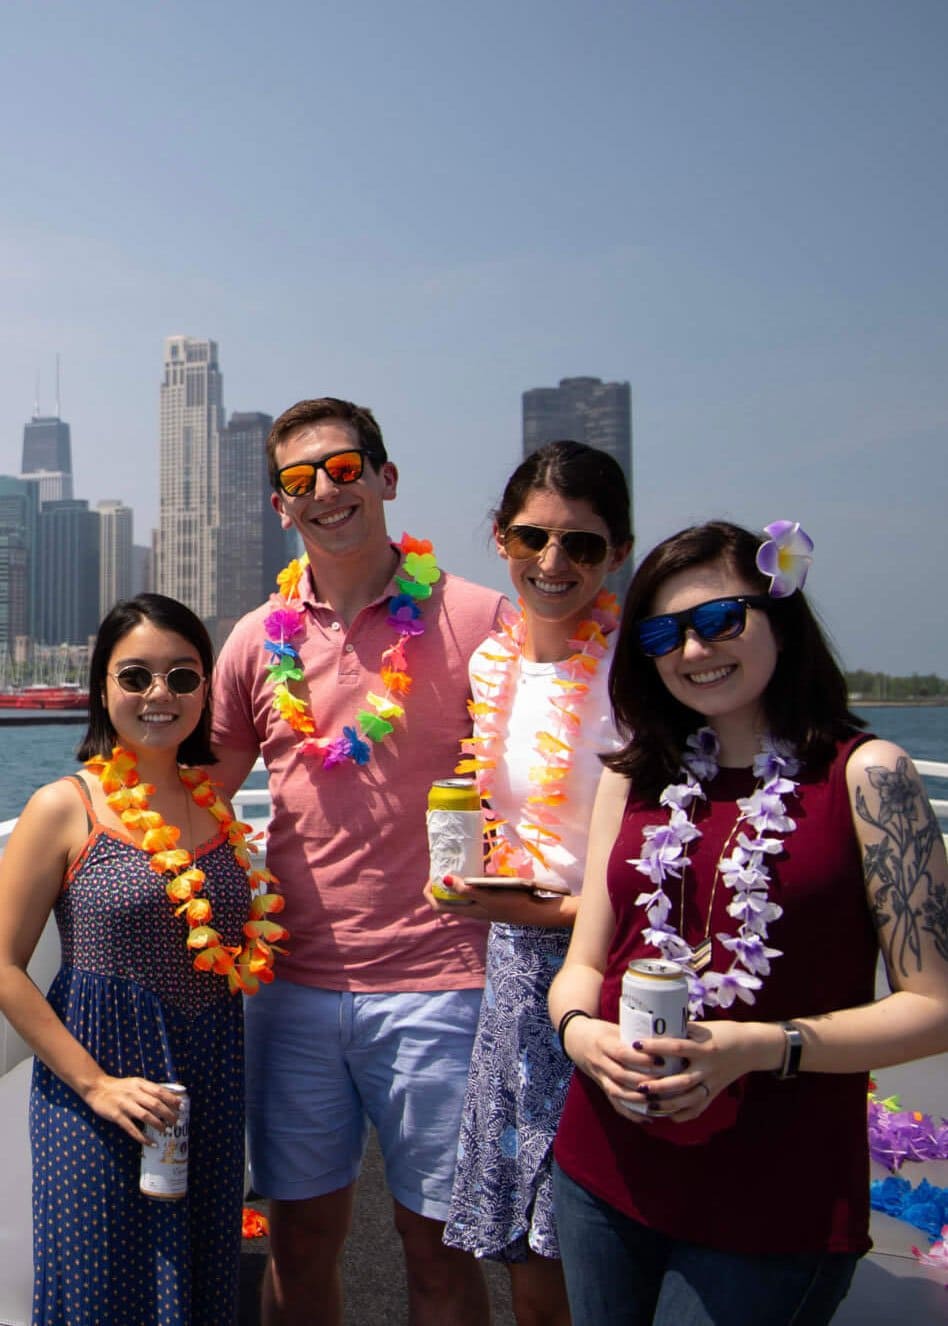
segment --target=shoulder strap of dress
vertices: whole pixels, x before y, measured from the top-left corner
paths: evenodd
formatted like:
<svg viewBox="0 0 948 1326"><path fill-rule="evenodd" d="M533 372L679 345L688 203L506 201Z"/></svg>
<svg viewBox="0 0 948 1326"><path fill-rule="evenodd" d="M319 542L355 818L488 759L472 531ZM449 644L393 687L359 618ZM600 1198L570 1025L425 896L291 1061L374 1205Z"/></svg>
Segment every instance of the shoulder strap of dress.
<svg viewBox="0 0 948 1326"><path fill-rule="evenodd" d="M90 834L98 823L88 791L81 777L76 774L65 775L63 780L74 785L85 808L87 821L87 828Z"/></svg>

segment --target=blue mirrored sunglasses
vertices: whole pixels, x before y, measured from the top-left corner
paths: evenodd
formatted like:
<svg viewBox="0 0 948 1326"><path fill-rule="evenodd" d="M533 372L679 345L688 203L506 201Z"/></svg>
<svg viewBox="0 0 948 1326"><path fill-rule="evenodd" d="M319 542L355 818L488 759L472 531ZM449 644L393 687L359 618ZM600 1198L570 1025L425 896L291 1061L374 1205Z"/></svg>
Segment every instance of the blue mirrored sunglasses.
<svg viewBox="0 0 948 1326"><path fill-rule="evenodd" d="M639 622L635 628L640 649L649 658L664 656L682 646L686 629L692 629L700 639L706 643L735 638L744 631L746 623L746 610L748 606L763 609L769 607L770 601L766 595L743 595L710 600L680 612L649 617Z"/></svg>

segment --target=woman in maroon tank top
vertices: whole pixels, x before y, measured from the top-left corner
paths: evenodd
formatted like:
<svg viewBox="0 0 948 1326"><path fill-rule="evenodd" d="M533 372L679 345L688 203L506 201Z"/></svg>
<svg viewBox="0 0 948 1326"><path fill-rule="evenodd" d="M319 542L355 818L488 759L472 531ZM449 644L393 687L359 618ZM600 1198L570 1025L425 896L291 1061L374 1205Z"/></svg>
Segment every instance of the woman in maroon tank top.
<svg viewBox="0 0 948 1326"><path fill-rule="evenodd" d="M583 900L567 959L550 992L550 1012L568 1056L577 1064L556 1144L556 1214L574 1326L820 1325L830 1320L868 1243L867 1071L948 1049L948 873L942 835L906 752L858 732L863 723L849 712L844 680L801 590L813 546L798 525L778 521L761 537L722 521L675 534L648 554L630 586L609 680L617 722L636 738L607 760L591 825ZM681 964L687 979L691 1019L687 1038L646 1038L623 1044L617 1024L622 978L631 960L660 957ZM881 945L893 994L874 1003L874 972Z"/></svg>

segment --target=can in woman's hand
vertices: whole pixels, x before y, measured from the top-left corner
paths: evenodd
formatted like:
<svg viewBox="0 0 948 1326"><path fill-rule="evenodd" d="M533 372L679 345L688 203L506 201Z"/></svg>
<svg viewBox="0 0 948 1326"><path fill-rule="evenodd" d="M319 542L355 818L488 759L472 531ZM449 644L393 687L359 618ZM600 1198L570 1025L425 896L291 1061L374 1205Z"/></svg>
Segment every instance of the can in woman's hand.
<svg viewBox="0 0 948 1326"><path fill-rule="evenodd" d="M650 1037L685 1037L687 1033L688 1009L688 981L684 970L679 964L660 958L647 958L631 961L623 978L619 1022L621 1039L628 1044ZM648 1069L651 1076L669 1076L682 1070L683 1060L676 1056L665 1056L665 1064ZM623 1107L631 1111L645 1113L645 1106L623 1102Z"/></svg>
<svg viewBox="0 0 948 1326"><path fill-rule="evenodd" d="M164 1087L174 1093L179 1099L178 1115L174 1123L162 1129L146 1123L144 1130L146 1136L154 1145L143 1144L140 1173L140 1190L144 1195L161 1200L181 1200L187 1192L190 1102L186 1087L179 1083L162 1083Z"/></svg>
<svg viewBox="0 0 948 1326"><path fill-rule="evenodd" d="M484 873L483 819L479 792L473 780L461 778L437 780L429 790L426 815L430 863L429 870L433 895L444 902L466 902L444 882L444 875L478 876Z"/></svg>

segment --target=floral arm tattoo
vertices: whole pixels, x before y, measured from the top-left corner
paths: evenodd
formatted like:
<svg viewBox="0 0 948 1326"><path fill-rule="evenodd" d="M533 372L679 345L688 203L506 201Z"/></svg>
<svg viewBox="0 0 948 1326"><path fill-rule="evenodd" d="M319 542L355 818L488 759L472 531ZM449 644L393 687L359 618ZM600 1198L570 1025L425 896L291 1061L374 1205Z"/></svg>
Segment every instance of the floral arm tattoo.
<svg viewBox="0 0 948 1326"><path fill-rule="evenodd" d="M920 972L923 964L921 933L931 934L937 953L948 962L948 884L932 877L933 853L940 841L940 829L927 798L905 755L897 759L895 771L877 765L867 769L868 781L878 794L879 804L873 815L861 788L856 789L855 807L858 817L881 832L881 840L864 846L864 876L871 897L873 917L889 970L908 975L910 968Z"/></svg>

